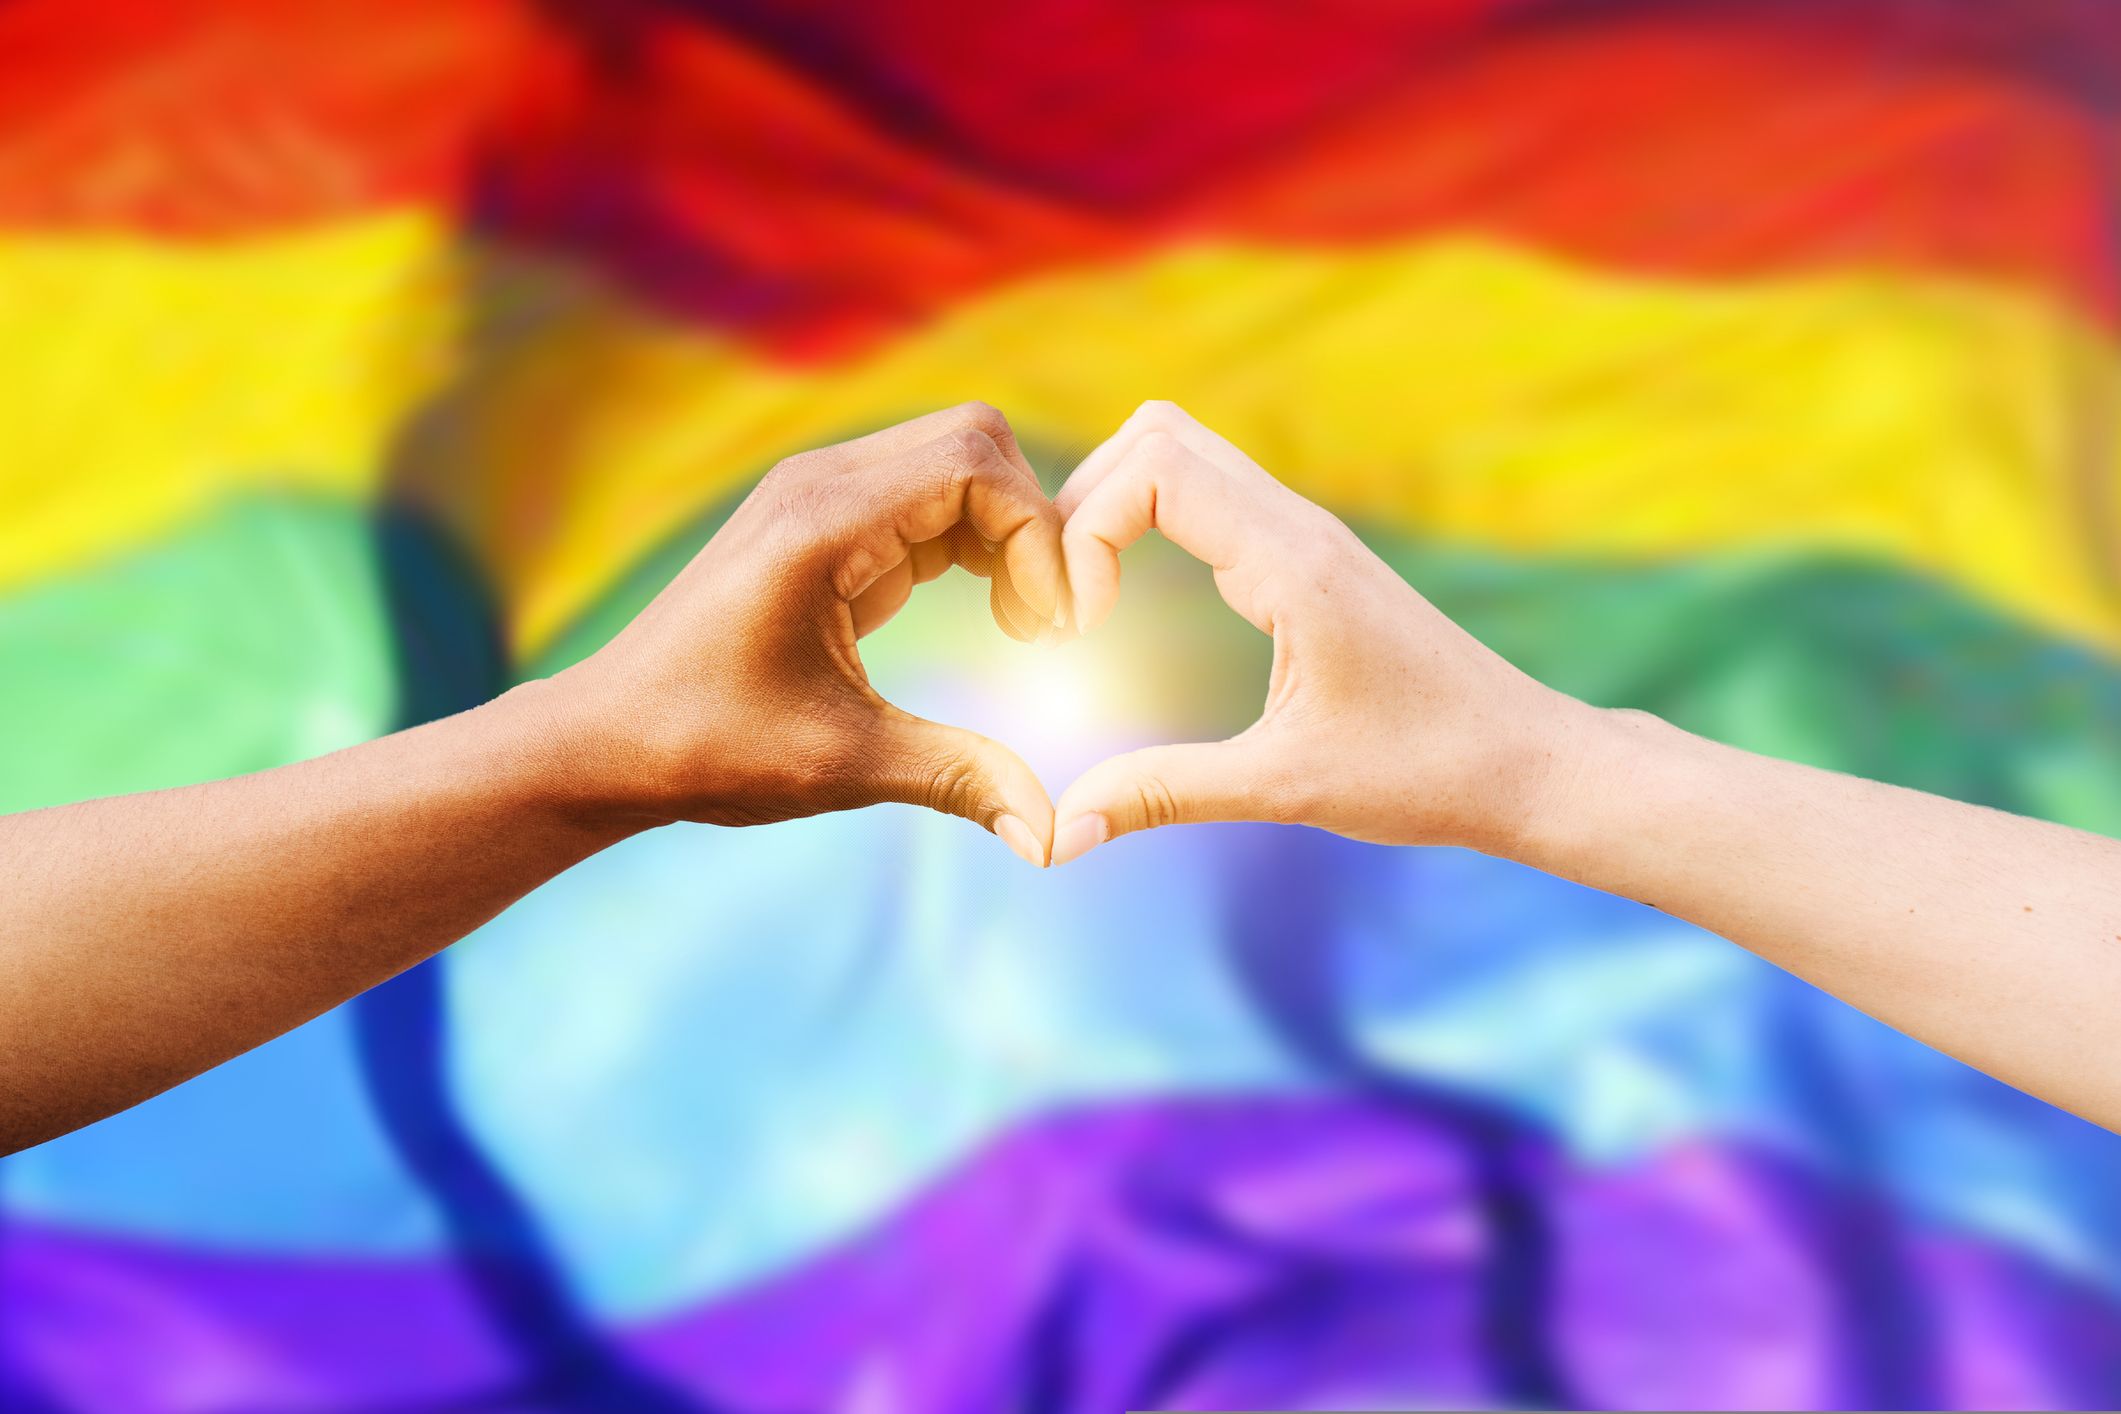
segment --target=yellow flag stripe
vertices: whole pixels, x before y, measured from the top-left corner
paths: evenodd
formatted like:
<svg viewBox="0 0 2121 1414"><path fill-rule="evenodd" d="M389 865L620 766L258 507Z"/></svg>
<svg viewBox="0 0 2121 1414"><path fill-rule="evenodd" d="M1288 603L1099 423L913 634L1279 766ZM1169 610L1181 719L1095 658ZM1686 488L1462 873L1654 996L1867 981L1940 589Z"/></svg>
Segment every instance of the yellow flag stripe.
<svg viewBox="0 0 2121 1414"><path fill-rule="evenodd" d="M1987 283L1883 271L1731 283L1624 278L1482 239L1434 239L1358 248L1189 247L1126 265L1057 273L984 294L877 352L820 367L773 363L737 341L670 321L581 276L490 254L458 265L434 227L405 217L233 249L0 245L0 327L10 328L0 424L18 430L9 501L33 510L0 528L0 582L148 533L186 506L264 478L359 491L382 480L452 517L495 573L524 650L545 643L646 549L784 454L948 402L981 396L1004 408L1029 440L1088 448L1144 396L1177 398L1305 493L1355 517L1520 552L1638 558L1783 544L1846 549L1944 578L2040 624L2110 646L2121 643L2114 584L2121 378L2108 336L2041 294ZM408 431L406 415L439 385L457 332L479 351ZM39 365L59 352L71 375Z"/></svg>
<svg viewBox="0 0 2121 1414"><path fill-rule="evenodd" d="M461 290L445 229L425 216L403 215L273 238L188 246L134 237L0 238L0 546L0 587L106 556L153 537L244 488L282 487L371 495L407 411L438 384L449 359Z"/></svg>
<svg viewBox="0 0 2121 1414"><path fill-rule="evenodd" d="M1522 552L1642 558L1784 542L1874 556L1948 579L2040 623L2109 645L2121 641L2121 622L2107 577L2115 548L2117 370L2106 336L2042 297L1970 283L1872 273L1735 286L1615 279L1498 245L1459 240L1330 252L1200 247L1138 264L1040 278L967 305L872 357L814 370L764 364L736 344L672 327L591 292L563 302L465 399L477 425L452 450L483 499L465 507L478 525L534 527L488 540L528 642L543 642L656 537L786 453L969 396L1002 406L1028 439L1088 449L1144 395L1177 398L1303 492L1351 516Z"/></svg>

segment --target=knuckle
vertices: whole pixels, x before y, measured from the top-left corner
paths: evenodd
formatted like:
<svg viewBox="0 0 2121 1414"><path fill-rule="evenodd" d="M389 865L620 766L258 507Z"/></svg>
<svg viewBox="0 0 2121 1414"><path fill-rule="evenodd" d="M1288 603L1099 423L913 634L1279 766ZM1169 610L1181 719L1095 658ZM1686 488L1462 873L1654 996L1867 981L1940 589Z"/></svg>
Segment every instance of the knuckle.
<svg viewBox="0 0 2121 1414"><path fill-rule="evenodd" d="M762 480L768 483L781 484L807 479L819 472L822 459L819 451L812 450L792 454L782 458L773 465Z"/></svg>
<svg viewBox="0 0 2121 1414"><path fill-rule="evenodd" d="M937 758L927 763L920 777L921 803L935 811L977 819L985 794L981 774L971 761L958 758Z"/></svg>
<svg viewBox="0 0 2121 1414"><path fill-rule="evenodd" d="M990 403L975 399L957 405L952 411L964 426L983 433L991 439L998 442L1010 435L1010 426L1004 414Z"/></svg>
<svg viewBox="0 0 2121 1414"><path fill-rule="evenodd" d="M1184 445L1171 431L1161 427L1152 427L1141 435L1134 445L1133 454L1144 463L1157 468L1167 468L1177 463Z"/></svg>
<svg viewBox="0 0 2121 1414"><path fill-rule="evenodd" d="M944 439L945 456L954 471L970 471L992 462L998 451L996 438L977 426L965 425L954 428Z"/></svg>
<svg viewBox="0 0 2121 1414"><path fill-rule="evenodd" d="M1155 828L1183 823L1183 818L1178 799L1167 784L1159 777L1150 775L1137 778L1132 784L1135 806L1146 828Z"/></svg>
<svg viewBox="0 0 2121 1414"><path fill-rule="evenodd" d="M834 597L849 604L889 566L881 563L883 557L866 545L856 544L831 563L831 580Z"/></svg>
<svg viewBox="0 0 2121 1414"><path fill-rule="evenodd" d="M787 523L802 527L806 538L813 540L830 536L838 529L843 510L840 497L829 482L797 478L784 481L778 489L780 512Z"/></svg>
<svg viewBox="0 0 2121 1414"><path fill-rule="evenodd" d="M1144 432L1161 432L1177 437L1189 430L1198 428L1199 424L1186 410L1174 401L1158 399L1146 401L1139 407L1131 420Z"/></svg>

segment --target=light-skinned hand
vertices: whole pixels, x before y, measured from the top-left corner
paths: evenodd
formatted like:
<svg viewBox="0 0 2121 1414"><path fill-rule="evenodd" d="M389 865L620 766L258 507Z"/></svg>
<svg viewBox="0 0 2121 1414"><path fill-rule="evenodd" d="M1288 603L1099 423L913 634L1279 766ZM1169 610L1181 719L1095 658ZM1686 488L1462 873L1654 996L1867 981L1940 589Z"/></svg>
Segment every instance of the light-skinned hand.
<svg viewBox="0 0 2121 1414"><path fill-rule="evenodd" d="M1177 823L1246 820L1308 824L1380 844L1453 843L1496 849L1513 833L1536 793L1560 725L1582 706L1525 676L1438 612L1331 514L1289 490L1238 449L1169 402L1149 402L1081 465L1055 499L1065 517L1064 548L1074 622L1087 634L1108 618L1120 592L1120 554L1152 527L1213 568L1216 586L1227 605L1275 641L1265 706L1257 723L1227 742L1155 746L1103 761L1068 787L1058 804L1052 863L1063 864L1116 835Z"/></svg>

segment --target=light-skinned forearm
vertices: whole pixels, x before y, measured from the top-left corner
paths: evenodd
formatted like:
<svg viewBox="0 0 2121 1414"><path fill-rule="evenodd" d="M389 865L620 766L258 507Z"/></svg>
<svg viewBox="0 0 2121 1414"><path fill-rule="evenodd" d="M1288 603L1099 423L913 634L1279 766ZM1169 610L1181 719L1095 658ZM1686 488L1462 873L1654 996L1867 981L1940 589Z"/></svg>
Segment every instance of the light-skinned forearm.
<svg viewBox="0 0 2121 1414"><path fill-rule="evenodd" d="M1693 736L1645 714L1581 709L1568 713L1513 855L1536 867L1647 903L1716 932L1903 1031L2006 1081L2106 1126L2121 1128L2121 1067L2112 1063L2115 1020L2121 1016L2121 843L2047 823L1748 753Z"/></svg>
<svg viewBox="0 0 2121 1414"><path fill-rule="evenodd" d="M10 866L9 906L0 919L0 1152L24 1147L126 1106L276 1035L440 950L552 875L627 834L635 825L572 793L573 772L548 685L541 682L460 715L325 757L237 779L0 817L0 855Z"/></svg>
<svg viewBox="0 0 2121 1414"><path fill-rule="evenodd" d="M1296 822L1379 843L1460 845L1499 854L1642 901L1721 934L1931 1045L2111 1128L2121 1125L2121 843L1922 794L1763 758L1695 738L1649 717L1591 709L1531 680L1449 621L1332 517L1297 497L1237 448L1172 405L1148 403L1084 463L1059 494L1075 624L1093 628L1118 597L1120 551L1152 527L1210 565L1229 606L1274 639L1275 657L1260 721L1227 742L1152 747L1103 761L1068 788L1056 806L1053 860L1060 864L1133 831L1195 820L1248 819Z"/></svg>

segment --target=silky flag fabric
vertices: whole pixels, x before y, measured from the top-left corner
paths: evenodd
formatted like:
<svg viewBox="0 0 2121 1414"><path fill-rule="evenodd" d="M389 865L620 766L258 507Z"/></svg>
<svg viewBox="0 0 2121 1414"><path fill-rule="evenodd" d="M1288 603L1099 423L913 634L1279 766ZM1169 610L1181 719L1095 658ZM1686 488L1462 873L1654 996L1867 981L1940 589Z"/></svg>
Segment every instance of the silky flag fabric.
<svg viewBox="0 0 2121 1414"><path fill-rule="evenodd" d="M591 652L670 577L777 458L971 397L1002 407L1050 487L1144 397L1174 398L1350 524L1420 591L1530 673L1592 702L1647 709L1720 741L2121 834L2121 20L2105 0L1176 0L1170 4L623 0L14 0L0 18L0 811L222 777L322 753L468 706ZM1986 1079L1667 915L1472 853L1378 848L1272 826L1161 830L1041 875L959 820L884 808L763 829L654 831L572 869L433 962L139 1108L0 1163L0 1408L35 1412L646 1409L721 1414L1074 1414L1138 1408L2109 1407L2121 1401L2121 1140ZM1152 542L1129 554L1120 613L1091 640L1034 651L993 632L976 583L942 580L862 650L886 695L1017 744L1053 788L1115 748L1231 733L1257 713L1268 650L1184 557Z"/></svg>

